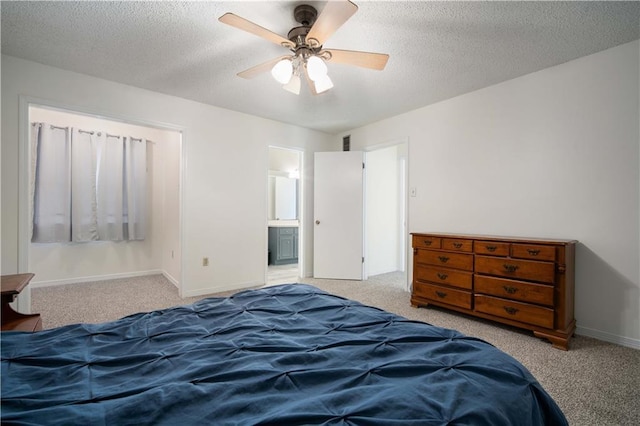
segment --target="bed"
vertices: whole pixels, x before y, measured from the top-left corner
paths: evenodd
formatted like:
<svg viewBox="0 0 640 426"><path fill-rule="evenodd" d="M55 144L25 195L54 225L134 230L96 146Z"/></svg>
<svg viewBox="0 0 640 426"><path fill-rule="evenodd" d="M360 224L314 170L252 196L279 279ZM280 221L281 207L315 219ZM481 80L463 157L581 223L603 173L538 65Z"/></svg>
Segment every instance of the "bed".
<svg viewBox="0 0 640 426"><path fill-rule="evenodd" d="M190 305L137 314L104 324L77 324L34 333L3 332L1 338L2 424L53 424L98 425L153 424L184 425L352 424L357 425L567 425L564 414L537 381L519 362L486 342L454 331L415 321L301 284L289 284L240 292L228 298L207 298Z"/></svg>

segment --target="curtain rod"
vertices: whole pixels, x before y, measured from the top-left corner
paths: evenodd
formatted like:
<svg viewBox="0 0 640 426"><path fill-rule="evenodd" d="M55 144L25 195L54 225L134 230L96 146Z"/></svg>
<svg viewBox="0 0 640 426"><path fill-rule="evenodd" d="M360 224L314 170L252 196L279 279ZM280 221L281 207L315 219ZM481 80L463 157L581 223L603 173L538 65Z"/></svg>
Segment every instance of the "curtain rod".
<svg viewBox="0 0 640 426"><path fill-rule="evenodd" d="M136 138L129 136L130 140L134 140L141 141L146 140L147 143L156 144L156 143L148 139L140 138ZM69 130L69 127L63 127L52 125L49 126L52 129ZM96 132L80 129L78 129L78 132L92 135ZM123 136L105 133L106 137L121 138ZM47 123L32 122L31 125L40 127ZM101 131L96 134L101 135Z"/></svg>

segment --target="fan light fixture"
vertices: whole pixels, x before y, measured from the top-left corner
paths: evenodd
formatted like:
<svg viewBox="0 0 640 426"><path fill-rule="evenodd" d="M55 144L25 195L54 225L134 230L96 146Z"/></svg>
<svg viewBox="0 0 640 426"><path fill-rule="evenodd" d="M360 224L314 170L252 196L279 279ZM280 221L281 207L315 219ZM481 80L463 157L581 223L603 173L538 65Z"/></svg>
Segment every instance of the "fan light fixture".
<svg viewBox="0 0 640 426"><path fill-rule="evenodd" d="M299 75L293 74L295 75L292 75L288 83L283 86L284 89L288 91L297 95L299 95L300 92L301 82Z"/></svg>
<svg viewBox="0 0 640 426"><path fill-rule="evenodd" d="M310 79L315 82L324 78L327 74L328 70L326 65L320 57L316 56L311 56L306 60L307 71Z"/></svg>
<svg viewBox="0 0 640 426"><path fill-rule="evenodd" d="M272 68L271 73L275 80L282 84L286 85L290 80L292 76L293 70L293 65L291 59L282 59Z"/></svg>
<svg viewBox="0 0 640 426"><path fill-rule="evenodd" d="M300 76L304 71L299 68L304 67L309 78L313 83L316 93L321 93L333 88L333 83L327 74L328 70L324 60L320 56L310 55L307 57L294 56L294 58L284 58L277 62L271 70L271 74L276 81L282 84L284 89L297 95L300 93L300 89L301 81Z"/></svg>
<svg viewBox="0 0 640 426"><path fill-rule="evenodd" d="M331 80L328 75L325 75L325 76L319 79L314 82L315 88L317 93L321 93L326 91L332 88L333 84Z"/></svg>

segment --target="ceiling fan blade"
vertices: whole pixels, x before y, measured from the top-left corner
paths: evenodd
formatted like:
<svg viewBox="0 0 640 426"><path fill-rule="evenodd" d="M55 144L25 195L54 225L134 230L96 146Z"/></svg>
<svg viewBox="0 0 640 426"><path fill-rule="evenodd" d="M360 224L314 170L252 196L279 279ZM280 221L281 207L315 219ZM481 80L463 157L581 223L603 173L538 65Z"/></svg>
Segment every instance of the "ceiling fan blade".
<svg viewBox="0 0 640 426"><path fill-rule="evenodd" d="M255 66L237 74L240 77L247 79L251 79L260 74L271 70L276 63L285 58L290 57L285 55L286 56L281 56L270 60L261 64Z"/></svg>
<svg viewBox="0 0 640 426"><path fill-rule="evenodd" d="M306 41L314 47L320 46L357 11L358 6L347 0L345 1L328 1L316 20L306 37Z"/></svg>
<svg viewBox="0 0 640 426"><path fill-rule="evenodd" d="M248 20L231 13L226 13L219 18L219 21L242 30L256 35L276 44L289 48L293 48L295 45L289 40L271 31Z"/></svg>
<svg viewBox="0 0 640 426"><path fill-rule="evenodd" d="M333 49L327 49L322 52L328 52L332 55L328 62L347 64L376 70L380 70L384 69L389 58L389 54L374 53L358 51Z"/></svg>

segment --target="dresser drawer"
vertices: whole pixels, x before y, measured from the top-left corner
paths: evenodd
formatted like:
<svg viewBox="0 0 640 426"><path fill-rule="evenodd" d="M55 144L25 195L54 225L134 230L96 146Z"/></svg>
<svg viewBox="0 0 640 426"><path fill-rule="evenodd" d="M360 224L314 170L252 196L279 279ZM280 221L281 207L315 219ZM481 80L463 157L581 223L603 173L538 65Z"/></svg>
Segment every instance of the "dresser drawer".
<svg viewBox="0 0 640 426"><path fill-rule="evenodd" d="M455 251L466 252L473 252L473 240L460 239L442 238L442 249Z"/></svg>
<svg viewBox="0 0 640 426"><path fill-rule="evenodd" d="M434 267L421 265L417 265L416 269L414 272L415 279L421 281L427 281L450 286L462 288L470 290L472 289L472 284L473 276L471 272L467 272L451 269Z"/></svg>
<svg viewBox="0 0 640 426"><path fill-rule="evenodd" d="M547 285L530 283L500 278L477 275L474 278L474 289L475 293L481 293L509 299L522 301L541 305L554 306L554 287Z"/></svg>
<svg viewBox="0 0 640 426"><path fill-rule="evenodd" d="M502 258L482 256L477 255L475 258L475 272L481 274L493 275L549 283L554 283L555 275L555 268L554 263L522 260L517 260L509 258Z"/></svg>
<svg viewBox="0 0 640 426"><path fill-rule="evenodd" d="M476 294L474 297L474 306L476 311L501 317L529 324L531 324L547 328L553 328L554 310L547 308L509 300Z"/></svg>
<svg viewBox="0 0 640 426"><path fill-rule="evenodd" d="M523 244L511 244L511 256L515 258L527 259L543 261L550 261L552 262L556 260L556 250L554 246L533 245Z"/></svg>
<svg viewBox="0 0 640 426"><path fill-rule="evenodd" d="M417 248L430 248L437 249L441 248L441 244L442 238L436 237L426 236L414 235L412 242L412 247Z"/></svg>
<svg viewBox="0 0 640 426"><path fill-rule="evenodd" d="M470 292L434 285L424 283L414 282L414 286L413 291L415 295L435 301L468 309L471 309L472 296Z"/></svg>
<svg viewBox="0 0 640 426"><path fill-rule="evenodd" d="M474 252L478 254L482 254L500 256L508 256L510 252L510 243L505 243L489 241L476 241L474 245Z"/></svg>
<svg viewBox="0 0 640 426"><path fill-rule="evenodd" d="M413 259L419 263L441 266L451 268L460 269L469 271L473 270L473 254L454 253L442 251L427 250L419 249Z"/></svg>

